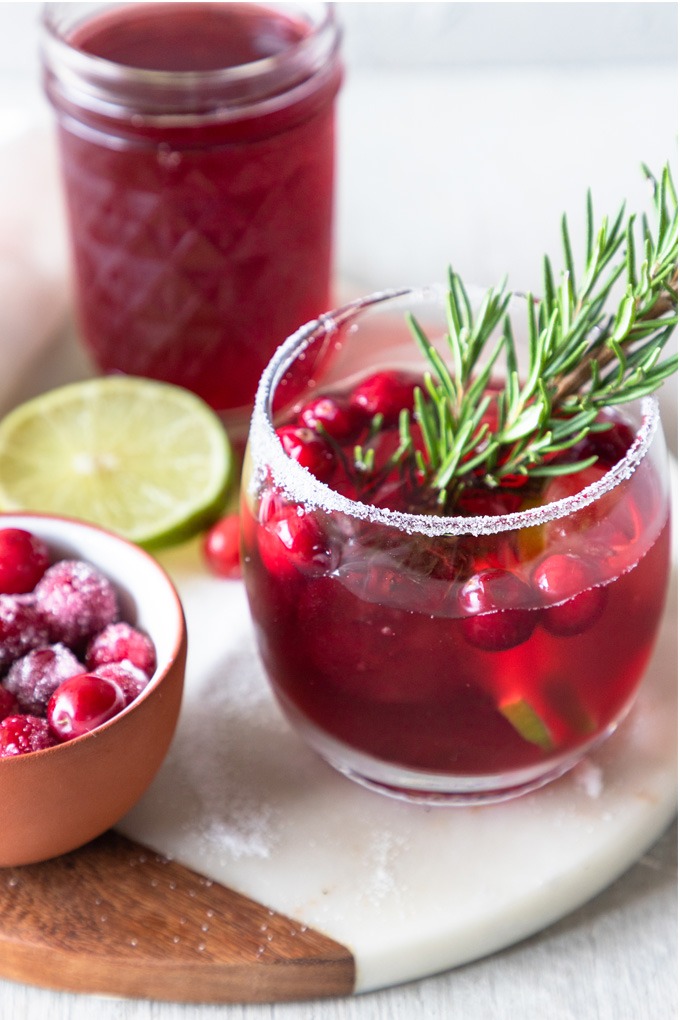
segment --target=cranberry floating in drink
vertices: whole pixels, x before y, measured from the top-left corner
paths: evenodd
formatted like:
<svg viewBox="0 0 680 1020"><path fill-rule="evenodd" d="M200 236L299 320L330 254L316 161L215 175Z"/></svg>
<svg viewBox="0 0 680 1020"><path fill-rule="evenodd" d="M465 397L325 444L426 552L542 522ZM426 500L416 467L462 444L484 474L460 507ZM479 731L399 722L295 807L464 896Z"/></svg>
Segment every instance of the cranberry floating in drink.
<svg viewBox="0 0 680 1020"><path fill-rule="evenodd" d="M147 376L190 387L221 413L235 429L247 421L259 375L282 338L329 306L334 149L334 101L340 84L339 35L331 4L131 3L108 5L72 3L46 5L43 55L47 93L56 110L74 260L78 311L83 337L100 369Z"/></svg>
<svg viewBox="0 0 680 1020"><path fill-rule="evenodd" d="M242 485L243 570L262 659L282 710L311 746L340 771L377 791L434 803L471 803L499 800L531 790L561 775L613 732L632 704L650 658L663 609L669 569L669 496L665 447L653 390L674 368L674 359L659 360L658 351L674 329L673 249L662 221L654 270L639 281L629 249L633 239L618 219L593 240L583 281L567 274L556 284L548 267L545 297L523 301L501 288L473 297L453 273L448 285L364 298L299 331L281 347L264 373L256 400ZM622 259L630 288L612 316L604 311L614 254ZM281 384L306 370L309 395L282 407ZM316 374L320 353L331 337L336 349L330 373ZM675 194L656 186L657 207Z"/></svg>

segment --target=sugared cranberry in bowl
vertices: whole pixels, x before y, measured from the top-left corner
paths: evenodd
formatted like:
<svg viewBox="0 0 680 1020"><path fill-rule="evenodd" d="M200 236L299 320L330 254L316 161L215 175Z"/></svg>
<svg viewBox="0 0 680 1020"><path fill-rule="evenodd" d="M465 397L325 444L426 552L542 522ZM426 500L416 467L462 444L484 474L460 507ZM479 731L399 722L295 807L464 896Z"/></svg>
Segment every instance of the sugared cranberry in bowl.
<svg viewBox="0 0 680 1020"><path fill-rule="evenodd" d="M7 588L21 587L23 591L3 591L0 636L0 797L6 822L0 833L0 868L45 860L77 848L116 824L142 796L164 759L177 722L183 687L186 656L186 625L180 600L168 575L150 554L120 537L82 522L41 514L0 514L0 555L8 547ZM3 533L21 532L30 537L3 544ZM32 569L23 569L22 556L38 549Z"/></svg>

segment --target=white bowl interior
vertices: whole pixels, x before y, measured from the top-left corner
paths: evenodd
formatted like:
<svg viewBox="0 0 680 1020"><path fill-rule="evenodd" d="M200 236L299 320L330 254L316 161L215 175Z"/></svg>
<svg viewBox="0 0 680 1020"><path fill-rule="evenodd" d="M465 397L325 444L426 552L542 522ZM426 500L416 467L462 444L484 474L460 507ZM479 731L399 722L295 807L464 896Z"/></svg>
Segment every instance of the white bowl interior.
<svg viewBox="0 0 680 1020"><path fill-rule="evenodd" d="M54 559L70 558L88 561L102 571L118 590L122 618L148 633L155 645L158 665L156 676L168 665L176 653L178 639L182 626L182 610L179 600L169 579L155 559L143 550L112 534L82 522L29 514L0 514L0 528L13 527L25 529L41 537L49 546Z"/></svg>

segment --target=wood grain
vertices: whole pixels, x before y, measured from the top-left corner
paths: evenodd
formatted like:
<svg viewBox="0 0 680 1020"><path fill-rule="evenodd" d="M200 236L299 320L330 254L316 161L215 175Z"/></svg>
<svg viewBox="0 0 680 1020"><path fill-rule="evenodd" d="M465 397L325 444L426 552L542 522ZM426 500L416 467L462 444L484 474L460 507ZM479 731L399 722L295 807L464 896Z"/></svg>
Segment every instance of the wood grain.
<svg viewBox="0 0 680 1020"><path fill-rule="evenodd" d="M355 966L349 950L320 933L267 908L111 831L81 849L45 863L4 869L0 873L0 974L9 979L60 990L196 1003L267 1002L345 995L354 991Z"/></svg>

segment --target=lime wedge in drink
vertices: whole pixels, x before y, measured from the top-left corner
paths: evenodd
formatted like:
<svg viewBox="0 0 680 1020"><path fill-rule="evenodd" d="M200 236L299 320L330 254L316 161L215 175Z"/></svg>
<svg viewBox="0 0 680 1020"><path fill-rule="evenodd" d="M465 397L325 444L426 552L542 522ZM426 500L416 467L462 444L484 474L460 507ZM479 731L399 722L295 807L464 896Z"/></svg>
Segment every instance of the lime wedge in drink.
<svg viewBox="0 0 680 1020"><path fill-rule="evenodd" d="M500 706L500 710L523 739L540 747L544 750L548 751L553 749L553 740L549 729L533 707L524 699L518 698L513 701L506 702Z"/></svg>
<svg viewBox="0 0 680 1020"><path fill-rule="evenodd" d="M230 444L220 418L199 398L181 387L130 376L109 376L59 387L19 405L0 422L0 511L33 511L79 518L109 529L149 549L184 540L212 522L224 507L231 477L233 458Z"/></svg>

